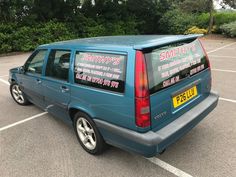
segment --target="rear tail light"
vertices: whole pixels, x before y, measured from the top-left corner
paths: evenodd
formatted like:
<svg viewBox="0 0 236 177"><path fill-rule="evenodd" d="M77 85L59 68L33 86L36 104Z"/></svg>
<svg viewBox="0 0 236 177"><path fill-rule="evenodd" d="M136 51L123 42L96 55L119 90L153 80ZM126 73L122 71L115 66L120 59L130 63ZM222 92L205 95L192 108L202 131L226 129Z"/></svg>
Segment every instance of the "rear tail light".
<svg viewBox="0 0 236 177"><path fill-rule="evenodd" d="M135 110L136 126L144 128L150 126L151 123L150 118L150 98L148 85L148 81L146 65L145 59L143 54L141 51L137 51L136 54L135 74Z"/></svg>
<svg viewBox="0 0 236 177"><path fill-rule="evenodd" d="M201 40L199 39L198 39L200 43L206 57L206 61L207 59L209 69L211 69L209 58L207 53L203 45Z"/></svg>
<svg viewBox="0 0 236 177"><path fill-rule="evenodd" d="M199 38L199 41L203 50L206 57L206 58L208 65L208 66L211 71L210 61L207 53L203 45L201 40ZM208 86L209 91L210 90L212 86L212 78L210 78Z"/></svg>

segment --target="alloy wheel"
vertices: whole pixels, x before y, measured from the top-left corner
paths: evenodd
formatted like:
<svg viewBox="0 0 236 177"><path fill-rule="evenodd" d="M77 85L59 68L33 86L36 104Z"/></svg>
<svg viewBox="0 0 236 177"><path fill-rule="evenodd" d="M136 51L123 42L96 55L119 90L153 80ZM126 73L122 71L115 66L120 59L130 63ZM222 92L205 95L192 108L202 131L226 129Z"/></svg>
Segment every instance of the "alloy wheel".
<svg viewBox="0 0 236 177"><path fill-rule="evenodd" d="M94 150L95 149L97 144L96 137L94 130L91 125L85 118L81 117L79 118L78 119L76 125L76 129L80 139L83 144L86 148L90 150Z"/></svg>

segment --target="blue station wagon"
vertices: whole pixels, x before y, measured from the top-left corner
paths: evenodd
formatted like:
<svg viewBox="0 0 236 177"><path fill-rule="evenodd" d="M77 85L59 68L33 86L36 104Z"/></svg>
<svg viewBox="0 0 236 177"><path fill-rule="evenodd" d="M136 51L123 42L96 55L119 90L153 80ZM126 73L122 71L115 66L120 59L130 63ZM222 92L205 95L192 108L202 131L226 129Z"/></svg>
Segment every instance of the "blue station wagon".
<svg viewBox="0 0 236 177"><path fill-rule="evenodd" d="M209 59L199 39L200 35L145 35L141 36L114 36L90 38L58 42L39 46L28 59L23 66L11 69L9 74L10 90L13 99L20 105L25 105L32 103L73 126L79 142L88 153L99 154L105 150L108 144L149 157L153 156L164 151L169 146L193 128L217 106L219 96L211 90L212 79Z"/></svg>

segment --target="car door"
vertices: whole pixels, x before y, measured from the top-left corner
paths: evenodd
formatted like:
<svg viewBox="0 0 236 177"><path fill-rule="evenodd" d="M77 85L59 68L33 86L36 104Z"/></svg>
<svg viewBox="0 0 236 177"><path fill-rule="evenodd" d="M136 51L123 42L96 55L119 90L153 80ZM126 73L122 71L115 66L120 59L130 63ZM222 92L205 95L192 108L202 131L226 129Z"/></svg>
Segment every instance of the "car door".
<svg viewBox="0 0 236 177"><path fill-rule="evenodd" d="M20 83L19 84L21 88L24 92L30 101L44 109L45 106L44 101L44 96L42 90L43 90L42 83L42 79L41 79L43 71L44 63L47 53L48 50L46 49L39 49L41 50L37 50L29 57L24 66L24 70L25 70L24 74L21 75Z"/></svg>
<svg viewBox="0 0 236 177"><path fill-rule="evenodd" d="M69 74L71 51L67 50L60 50L52 49L49 54L47 61L45 73L45 75L43 79L43 84L44 88L45 100L47 111L60 118L66 121L66 122L70 122L69 116L67 110L68 105L70 100L70 91Z"/></svg>

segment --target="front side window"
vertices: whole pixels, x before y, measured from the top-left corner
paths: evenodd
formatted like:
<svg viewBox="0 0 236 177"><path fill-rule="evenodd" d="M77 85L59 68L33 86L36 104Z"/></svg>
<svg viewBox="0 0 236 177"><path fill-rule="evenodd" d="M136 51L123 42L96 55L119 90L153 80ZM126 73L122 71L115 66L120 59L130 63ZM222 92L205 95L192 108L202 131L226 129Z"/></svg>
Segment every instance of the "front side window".
<svg viewBox="0 0 236 177"><path fill-rule="evenodd" d="M25 71L29 73L43 74L42 73L42 72L44 61L45 56L47 52L47 50L39 50L35 52L34 52L27 61L25 65Z"/></svg>
<svg viewBox="0 0 236 177"><path fill-rule="evenodd" d="M71 52L67 50L51 50L51 51L48 58L46 69L46 73L45 75L49 77L56 78L56 79L68 81L69 70L70 58Z"/></svg>
<svg viewBox="0 0 236 177"><path fill-rule="evenodd" d="M75 83L76 83L93 87L102 89L116 92L123 93L125 88L125 76L126 60L126 56L124 55L112 54L104 53L82 52L76 52L75 64L74 73Z"/></svg>

